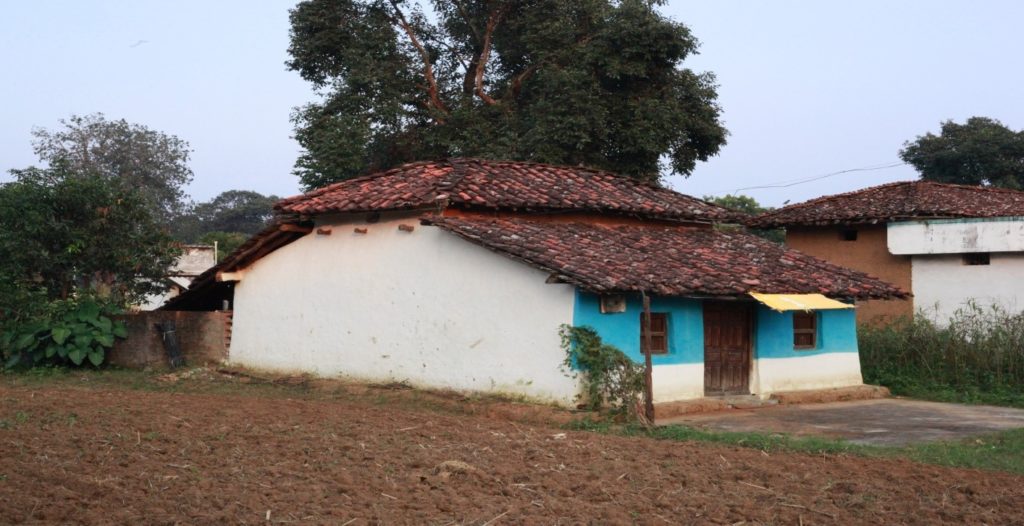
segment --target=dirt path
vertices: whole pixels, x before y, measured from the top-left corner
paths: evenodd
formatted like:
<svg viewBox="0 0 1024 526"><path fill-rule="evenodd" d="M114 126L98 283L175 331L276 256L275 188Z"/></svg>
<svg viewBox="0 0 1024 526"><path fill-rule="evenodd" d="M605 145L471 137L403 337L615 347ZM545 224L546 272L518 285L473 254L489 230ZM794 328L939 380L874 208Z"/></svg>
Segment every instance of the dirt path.
<svg viewBox="0 0 1024 526"><path fill-rule="evenodd" d="M1007 524L1024 522L1024 479L1006 474L941 468L902 461L764 453L755 450L598 435L491 419L354 402L280 399L242 395L193 395L102 388L0 387L0 523L251 524L273 522L334 524L413 523L444 524L736 524L901 524L974 523Z"/></svg>

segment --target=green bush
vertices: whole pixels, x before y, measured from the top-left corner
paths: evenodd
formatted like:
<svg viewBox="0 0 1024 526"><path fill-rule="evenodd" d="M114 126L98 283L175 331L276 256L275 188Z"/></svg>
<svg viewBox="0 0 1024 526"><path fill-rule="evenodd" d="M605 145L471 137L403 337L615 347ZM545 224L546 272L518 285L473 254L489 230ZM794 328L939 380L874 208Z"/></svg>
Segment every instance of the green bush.
<svg viewBox="0 0 1024 526"><path fill-rule="evenodd" d="M859 332L859 343L865 381L888 386L894 393L944 400L1024 405L1024 313L1011 313L999 307L983 307L970 302L943 325L932 322L924 312L911 319L905 318L883 327L861 326Z"/></svg>
<svg viewBox="0 0 1024 526"><path fill-rule="evenodd" d="M51 303L48 312L34 318L5 323L0 334L0 354L3 358L6 368L47 364L71 364L78 366L89 363L96 367L103 363L108 349L112 347L116 338L125 338L127 334L125 324L121 321L112 319L107 315L116 313L117 309L111 305L92 299L60 300Z"/></svg>
<svg viewBox="0 0 1024 526"><path fill-rule="evenodd" d="M599 335L591 327L574 327L563 324L560 328L561 345L566 354L562 369L572 377L580 377L585 391L577 397L590 410L610 409L613 414L631 414L635 411L642 396L644 384L644 367L634 362L616 347L603 343Z"/></svg>

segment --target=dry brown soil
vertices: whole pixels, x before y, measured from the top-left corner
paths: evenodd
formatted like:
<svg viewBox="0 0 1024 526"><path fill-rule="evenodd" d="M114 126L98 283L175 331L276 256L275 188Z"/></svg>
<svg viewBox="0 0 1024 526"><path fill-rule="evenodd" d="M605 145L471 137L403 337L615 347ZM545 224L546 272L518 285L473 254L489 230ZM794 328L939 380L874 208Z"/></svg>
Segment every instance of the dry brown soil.
<svg viewBox="0 0 1024 526"><path fill-rule="evenodd" d="M233 524L282 523L359 524L855 524L1024 523L1024 479L1009 474L944 468L903 461L777 453L699 443L681 443L568 431L534 419L529 423L486 411L453 411L451 405L398 403L381 396L304 396L293 389L274 395L237 391L205 394L143 391L108 385L6 384L0 388L0 523Z"/></svg>

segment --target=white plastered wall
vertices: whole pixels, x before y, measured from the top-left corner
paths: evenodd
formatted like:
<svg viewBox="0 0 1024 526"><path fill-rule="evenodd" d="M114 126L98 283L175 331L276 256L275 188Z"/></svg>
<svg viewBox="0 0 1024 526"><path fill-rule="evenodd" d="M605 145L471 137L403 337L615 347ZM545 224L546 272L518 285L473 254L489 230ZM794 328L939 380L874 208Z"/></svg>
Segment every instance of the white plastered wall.
<svg viewBox="0 0 1024 526"><path fill-rule="evenodd" d="M752 360L751 393L766 396L774 392L835 388L862 385L863 381L860 365L859 354L855 352L833 352L790 358L764 358Z"/></svg>
<svg viewBox="0 0 1024 526"><path fill-rule="evenodd" d="M230 355L232 363L263 369L309 372L325 376L338 375L370 381L407 381L418 386L516 394L570 405L579 388L576 382L563 374L559 367L564 357L558 335L559 325L572 323L574 292L570 285L545 283L548 274L468 242L435 227L423 226L414 217L397 215L371 223L338 220L316 225L331 229L331 235L310 234L266 256L244 271L242 280L236 284L233 334ZM412 233L399 230L399 224L414 226ZM366 234L354 233L355 227L368 229Z"/></svg>
<svg viewBox="0 0 1024 526"><path fill-rule="evenodd" d="M941 323L949 319L957 310L962 308L971 300L981 306L997 305L1013 312L1018 312L1024 308L1024 253L991 253L989 265L965 265L961 254L937 255L916 255L912 257L912 282L915 309L921 310L928 316Z"/></svg>
<svg viewBox="0 0 1024 526"><path fill-rule="evenodd" d="M704 397L704 363L695 364L668 364L656 365L652 367L652 386L654 403L660 403L695 399Z"/></svg>
<svg viewBox="0 0 1024 526"><path fill-rule="evenodd" d="M890 253L897 255L942 254L986 252L1017 252L1024 251L1024 217L1005 217L1003 218L977 218L924 220L895 222L887 224L887 243Z"/></svg>

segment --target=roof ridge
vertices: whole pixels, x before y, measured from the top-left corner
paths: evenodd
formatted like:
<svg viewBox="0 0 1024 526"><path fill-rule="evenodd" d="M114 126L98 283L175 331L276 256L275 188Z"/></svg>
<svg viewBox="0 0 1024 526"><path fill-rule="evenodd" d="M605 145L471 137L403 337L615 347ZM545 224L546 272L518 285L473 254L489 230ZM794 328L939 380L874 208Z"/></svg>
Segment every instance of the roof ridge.
<svg viewBox="0 0 1024 526"><path fill-rule="evenodd" d="M442 192L452 192L468 175L468 170L466 165L467 159L459 158L453 159L445 159L451 165L452 169L446 176L441 178L434 186L435 194Z"/></svg>
<svg viewBox="0 0 1024 526"><path fill-rule="evenodd" d="M626 181L638 185L646 186L656 190L666 190L698 200L703 201L697 197L681 193L659 185L649 181L639 179L600 168L583 165L561 165L536 161L523 161L492 159L477 157L461 157L448 159L453 162L458 161L466 161L480 163L511 164L516 165L526 165L544 167L559 170L570 169L584 171L596 175L609 176L615 179ZM713 206L718 206L711 203L707 203Z"/></svg>
<svg viewBox="0 0 1024 526"><path fill-rule="evenodd" d="M703 221L741 222L740 213L699 198L681 193L667 186L588 166L561 166L533 161L516 161L470 157L448 157L435 160L408 163L383 171L339 182L299 195L281 200L273 206L277 213L289 212L319 214L337 210L352 211L399 209L436 202L438 196L449 194L451 204L460 203L465 206L506 207L539 210L582 210ZM385 177L379 184L372 180Z"/></svg>
<svg viewBox="0 0 1024 526"><path fill-rule="evenodd" d="M925 185L960 189L972 191L978 191L1024 195L1024 191L998 187L950 183L918 179L919 180L898 181L876 185L855 190L822 196L783 207L757 216L759 218L768 218L780 213L799 209L826 201L890 187L901 186L909 186L914 194L915 199L919 187Z"/></svg>
<svg viewBox="0 0 1024 526"><path fill-rule="evenodd" d="M769 218L782 213L800 209L814 205L825 201L829 201L837 198L850 196L879 189L904 185L911 185L920 181L897 181L866 187L861 189L822 196L805 201L789 205L755 216L759 220L763 218Z"/></svg>
<svg viewBox="0 0 1024 526"><path fill-rule="evenodd" d="M638 186L642 186L658 192L667 192L693 200L718 209L731 215L736 215L736 211L695 196L676 191L670 188L649 181L638 179L604 169L581 165L560 165L536 161L523 161L492 159L480 157L455 157L444 159L454 165L456 163L471 162L479 164L496 164L525 165L560 170L569 169L587 172L593 175L606 176ZM459 178L453 185L457 185L467 174Z"/></svg>

